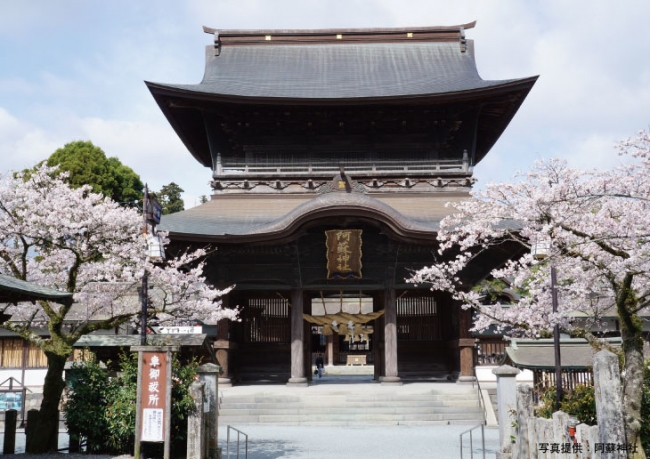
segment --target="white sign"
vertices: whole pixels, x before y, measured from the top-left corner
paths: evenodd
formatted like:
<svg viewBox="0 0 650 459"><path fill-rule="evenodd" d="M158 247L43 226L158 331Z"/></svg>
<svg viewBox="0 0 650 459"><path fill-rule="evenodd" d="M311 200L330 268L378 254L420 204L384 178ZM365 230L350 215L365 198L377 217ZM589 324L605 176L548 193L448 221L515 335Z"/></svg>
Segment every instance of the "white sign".
<svg viewBox="0 0 650 459"><path fill-rule="evenodd" d="M154 331L161 334L202 334L202 326L198 325L196 326L189 326L167 327L153 327Z"/></svg>
<svg viewBox="0 0 650 459"><path fill-rule="evenodd" d="M145 408L142 410L143 422L141 441L156 442L163 442L164 440L163 409L155 408Z"/></svg>

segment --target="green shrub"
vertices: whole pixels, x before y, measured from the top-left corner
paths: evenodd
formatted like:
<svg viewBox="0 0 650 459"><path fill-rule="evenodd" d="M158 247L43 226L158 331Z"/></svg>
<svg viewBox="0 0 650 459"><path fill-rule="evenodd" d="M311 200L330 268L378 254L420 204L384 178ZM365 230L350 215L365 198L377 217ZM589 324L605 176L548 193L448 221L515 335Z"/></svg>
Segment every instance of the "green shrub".
<svg viewBox="0 0 650 459"><path fill-rule="evenodd" d="M108 376L106 370L93 360L89 360L73 364L73 368L68 373L68 385L66 389L67 399L64 405L66 416L66 423L72 436L78 438L85 438L87 443L87 451L92 452L103 451L103 441L107 428L104 412L107 403L108 385Z"/></svg>
<svg viewBox="0 0 650 459"><path fill-rule="evenodd" d="M578 385L571 391L566 391L560 405L560 410L578 419L579 422L591 425L597 424L594 389L592 386ZM536 410L536 415L540 417L551 418L552 414L555 410L556 389L554 386L547 389L540 394L540 405Z"/></svg>
<svg viewBox="0 0 650 459"><path fill-rule="evenodd" d="M118 454L125 453L133 453L135 441L134 433L135 429L137 389L137 373L138 367L137 354L122 352L119 357L120 376L112 379L109 384L107 402L105 409L105 416L107 428L105 435L106 452Z"/></svg>
<svg viewBox="0 0 650 459"><path fill-rule="evenodd" d="M122 352L119 359L120 376L108 379L107 371L93 361L75 365L66 391L67 397L64 407L68 429L72 432L78 432L79 436L86 439L89 452L100 452L114 454L131 454L134 450L137 384L137 354ZM175 354L172 360L172 390L171 441L172 448L176 453L174 457L182 455L186 447L187 429L187 417L194 408L194 403L189 393L189 386L195 379L198 365L195 361L181 364ZM146 446L154 455L162 445L151 444Z"/></svg>

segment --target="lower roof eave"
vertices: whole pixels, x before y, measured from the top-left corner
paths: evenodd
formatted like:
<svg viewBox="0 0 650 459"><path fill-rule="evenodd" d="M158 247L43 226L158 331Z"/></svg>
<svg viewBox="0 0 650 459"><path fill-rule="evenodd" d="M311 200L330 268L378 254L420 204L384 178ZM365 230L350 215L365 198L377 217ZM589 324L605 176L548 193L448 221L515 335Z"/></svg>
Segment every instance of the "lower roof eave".
<svg viewBox="0 0 650 459"><path fill-rule="evenodd" d="M411 94L398 94L387 96L358 97L320 98L296 98L286 97L252 96L216 93L200 90L202 84L189 85L185 87L145 81L147 86L156 100L160 96L175 97L190 100L242 104L289 105L367 105L411 103L424 104L429 103L433 104L446 103L455 101L462 102L490 97L520 91L529 92L539 77L532 76L486 87L441 93Z"/></svg>

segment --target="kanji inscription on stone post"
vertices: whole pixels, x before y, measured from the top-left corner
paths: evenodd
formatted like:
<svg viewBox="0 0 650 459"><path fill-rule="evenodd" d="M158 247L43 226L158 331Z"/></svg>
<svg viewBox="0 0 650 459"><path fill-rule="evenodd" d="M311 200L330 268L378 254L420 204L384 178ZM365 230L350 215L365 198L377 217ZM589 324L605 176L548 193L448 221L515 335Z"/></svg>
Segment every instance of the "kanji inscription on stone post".
<svg viewBox="0 0 650 459"><path fill-rule="evenodd" d="M361 260L362 234L362 230L357 229L326 230L327 263L328 275L328 279L335 278L361 278L362 274L361 270L362 266Z"/></svg>

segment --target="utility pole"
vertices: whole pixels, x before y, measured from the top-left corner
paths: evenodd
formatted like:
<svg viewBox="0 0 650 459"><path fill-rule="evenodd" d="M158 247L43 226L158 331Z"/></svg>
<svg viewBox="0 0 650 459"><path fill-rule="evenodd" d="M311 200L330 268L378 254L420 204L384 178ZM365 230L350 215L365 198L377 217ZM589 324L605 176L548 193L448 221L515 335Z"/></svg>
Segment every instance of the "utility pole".
<svg viewBox="0 0 650 459"><path fill-rule="evenodd" d="M562 376L562 371L560 351L560 333L559 324L554 325L554 340L555 362L556 390L556 410L560 410L560 403L563 397ZM551 265L551 276L552 302L553 312L557 314L558 306L557 286L556 271L555 266Z"/></svg>
<svg viewBox="0 0 650 459"><path fill-rule="evenodd" d="M147 318L148 296L148 273L145 264L145 267L142 279L141 292L140 298L141 302L141 318L140 322L141 328L140 332L141 336L140 344L143 346L146 345ZM143 235L145 238L145 242L148 232L148 215L147 217L149 202L148 189L148 185L145 184L143 203Z"/></svg>

